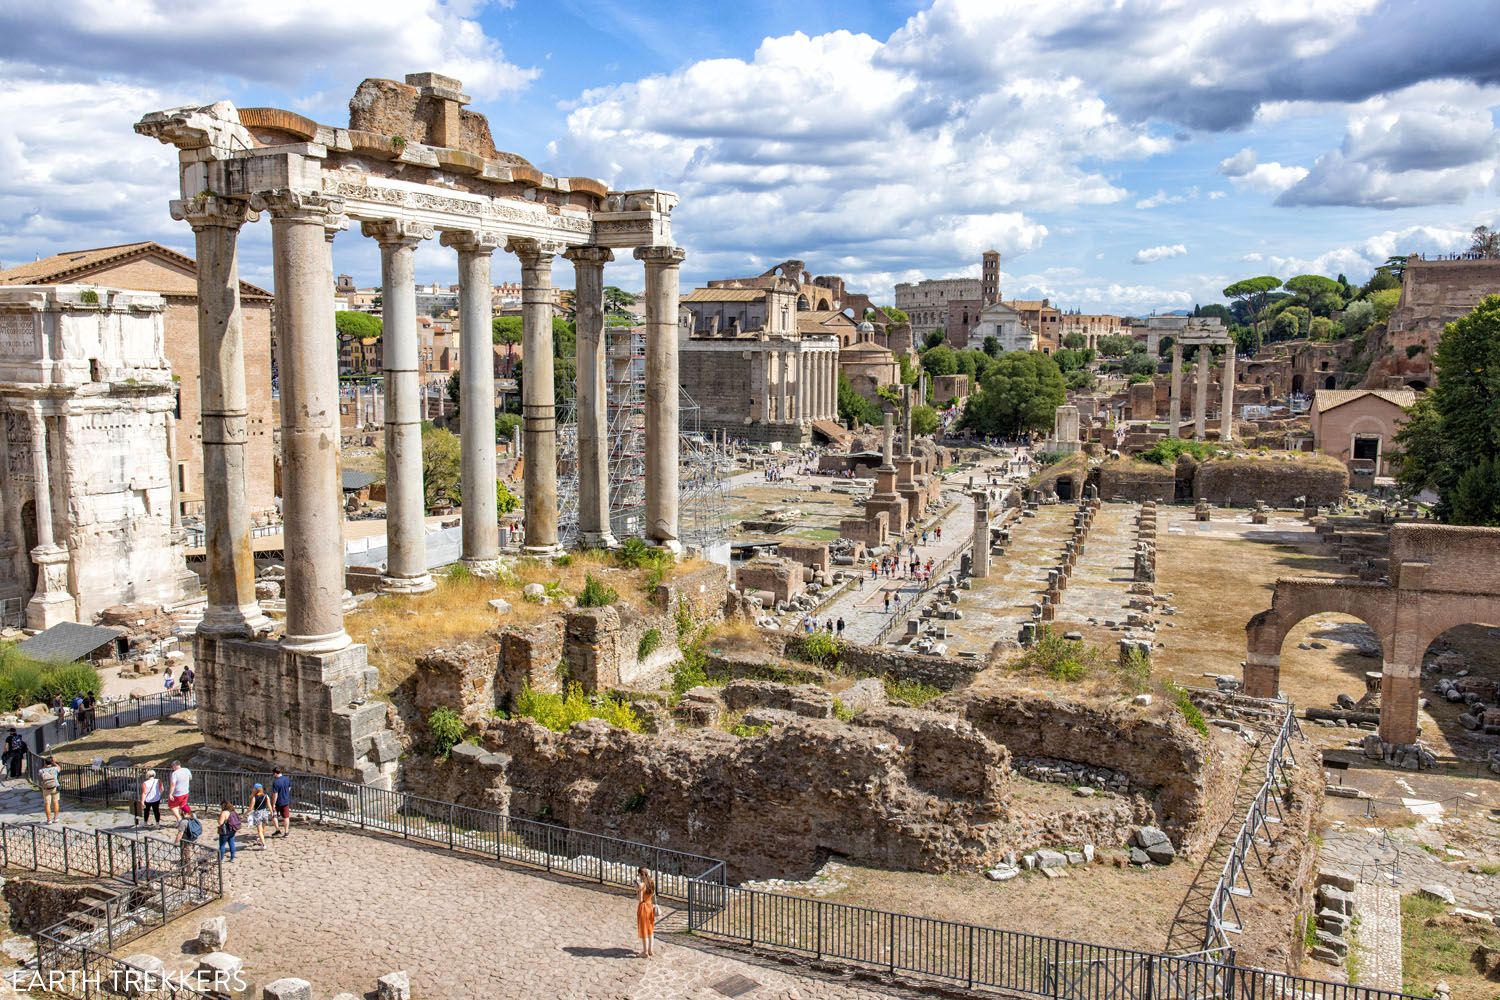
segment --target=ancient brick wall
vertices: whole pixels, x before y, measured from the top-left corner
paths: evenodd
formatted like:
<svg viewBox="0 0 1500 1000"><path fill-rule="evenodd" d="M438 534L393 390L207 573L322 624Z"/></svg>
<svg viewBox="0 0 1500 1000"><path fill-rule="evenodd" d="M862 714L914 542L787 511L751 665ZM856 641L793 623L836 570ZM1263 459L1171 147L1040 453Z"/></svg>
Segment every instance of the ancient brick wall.
<svg viewBox="0 0 1500 1000"><path fill-rule="evenodd" d="M1122 500L1138 502L1153 500L1171 502L1175 496L1175 475L1173 469L1145 462L1135 462L1127 459L1107 462L1099 470L1099 496L1105 500Z"/></svg>
<svg viewBox="0 0 1500 1000"><path fill-rule="evenodd" d="M950 691L971 681L981 665L979 661L927 655L882 646L845 643L840 645L838 665L842 671L863 676L887 677L896 680L916 681ZM808 658L804 652L805 637L799 634L782 634L783 652L787 657L804 661Z"/></svg>
<svg viewBox="0 0 1500 1000"><path fill-rule="evenodd" d="M1348 487L1348 471L1342 464L1328 456L1300 455L1295 459L1279 457L1211 459L1200 464L1194 477L1194 498L1235 506L1251 506L1258 500L1274 506L1299 506L1297 497L1305 497L1310 504L1330 505L1339 501Z"/></svg>

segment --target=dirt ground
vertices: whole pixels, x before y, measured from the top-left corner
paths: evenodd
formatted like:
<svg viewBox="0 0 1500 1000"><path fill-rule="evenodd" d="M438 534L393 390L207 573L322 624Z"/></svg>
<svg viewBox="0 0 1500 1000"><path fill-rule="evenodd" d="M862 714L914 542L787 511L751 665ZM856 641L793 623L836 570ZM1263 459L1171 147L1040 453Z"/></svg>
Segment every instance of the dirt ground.
<svg viewBox="0 0 1500 1000"><path fill-rule="evenodd" d="M107 764L116 762L130 766L160 766L174 759L187 759L203 747L203 739L192 713L117 730L103 729L56 750L54 755L62 766L87 766L97 758Z"/></svg>

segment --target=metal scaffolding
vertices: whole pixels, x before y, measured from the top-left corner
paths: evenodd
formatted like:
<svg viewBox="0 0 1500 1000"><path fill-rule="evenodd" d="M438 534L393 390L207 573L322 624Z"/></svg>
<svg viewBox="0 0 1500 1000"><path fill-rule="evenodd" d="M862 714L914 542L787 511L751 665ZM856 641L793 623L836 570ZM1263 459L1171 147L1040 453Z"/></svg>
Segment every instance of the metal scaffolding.
<svg viewBox="0 0 1500 1000"><path fill-rule="evenodd" d="M645 328L640 326L606 328L606 390L607 396L609 507L612 534L619 540L643 534L645 497ZM680 397L680 491L679 514L681 540L685 546L702 548L705 555L727 549L726 517L728 486L722 454L700 432L698 406L684 391ZM559 538L566 547L576 544L578 531L577 428L573 387L570 383L558 400L558 464Z"/></svg>

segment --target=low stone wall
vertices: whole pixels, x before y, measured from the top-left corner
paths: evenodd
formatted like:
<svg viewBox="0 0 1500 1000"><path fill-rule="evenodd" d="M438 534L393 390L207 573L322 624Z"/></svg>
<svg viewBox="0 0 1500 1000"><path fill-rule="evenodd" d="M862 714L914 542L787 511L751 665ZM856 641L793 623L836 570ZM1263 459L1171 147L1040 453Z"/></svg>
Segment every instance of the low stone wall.
<svg viewBox="0 0 1500 1000"><path fill-rule="evenodd" d="M1176 481L1174 469L1146 462L1127 460L1117 460L1104 463L1099 470L1099 492L1101 499L1140 502L1154 500L1170 502L1175 498Z"/></svg>
<svg viewBox="0 0 1500 1000"><path fill-rule="evenodd" d="M3 898L9 913L9 926L14 933L30 935L46 929L81 909L85 901L95 899L91 887L96 880L54 876L18 875L9 875L4 879Z"/></svg>
<svg viewBox="0 0 1500 1000"><path fill-rule="evenodd" d="M863 726L786 716L769 734L745 740L714 729L651 735L629 733L594 719L557 734L527 720L490 720L476 741L492 756L489 769L455 755L442 788L464 801L493 801L491 786L503 781L513 813L670 848L727 858L734 879L809 873L827 852L894 869L942 870L983 862L991 851L984 825L1004 818L1008 752L962 721L925 712L885 709Z"/></svg>
<svg viewBox="0 0 1500 1000"><path fill-rule="evenodd" d="M199 722L206 747L298 770L389 787L395 775L401 744L387 721L387 703L370 699L379 684L378 670L367 665L365 645L353 644L333 653L317 655L290 654L274 642L213 639L199 634L193 639L198 681Z"/></svg>
<svg viewBox="0 0 1500 1000"><path fill-rule="evenodd" d="M1297 453L1295 457L1240 457L1208 460L1199 465L1194 477L1194 498L1234 506L1249 506L1260 500L1277 507L1301 506L1300 498L1305 498L1308 504L1331 505L1340 501L1349 484L1347 467L1328 456Z"/></svg>
<svg viewBox="0 0 1500 1000"><path fill-rule="evenodd" d="M946 690L951 690L968 684L982 665L980 661L927 655L881 646L846 643L840 645L839 666L842 671L859 675L887 677L894 680L916 681ZM792 659L803 659L805 637L799 634L767 633L783 639L783 654Z"/></svg>
<svg viewBox="0 0 1500 1000"><path fill-rule="evenodd" d="M943 700L985 735L1007 747L1017 758L1043 758L1106 769L1126 775L1132 789L1151 795L1155 823L1168 833L1179 850L1190 853L1210 842L1217 829L1212 820L1222 810L1221 793L1227 783L1231 807L1235 781L1217 782L1223 770L1243 760L1243 744L1235 737L1207 739L1187 726L1174 712L1149 712L1130 706L1102 706L1018 691L965 695Z"/></svg>

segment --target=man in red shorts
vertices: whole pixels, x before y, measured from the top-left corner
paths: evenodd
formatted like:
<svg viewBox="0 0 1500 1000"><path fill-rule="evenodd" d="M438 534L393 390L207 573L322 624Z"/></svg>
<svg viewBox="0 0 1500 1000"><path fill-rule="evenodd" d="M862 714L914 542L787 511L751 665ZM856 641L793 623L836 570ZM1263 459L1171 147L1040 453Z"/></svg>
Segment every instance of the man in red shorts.
<svg viewBox="0 0 1500 1000"><path fill-rule="evenodd" d="M188 811L187 807L190 791L192 772L178 761L174 759L168 785L168 806L175 820L180 820Z"/></svg>

